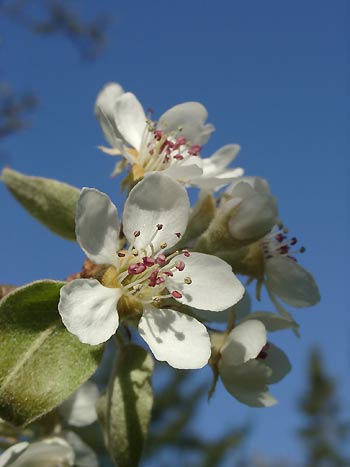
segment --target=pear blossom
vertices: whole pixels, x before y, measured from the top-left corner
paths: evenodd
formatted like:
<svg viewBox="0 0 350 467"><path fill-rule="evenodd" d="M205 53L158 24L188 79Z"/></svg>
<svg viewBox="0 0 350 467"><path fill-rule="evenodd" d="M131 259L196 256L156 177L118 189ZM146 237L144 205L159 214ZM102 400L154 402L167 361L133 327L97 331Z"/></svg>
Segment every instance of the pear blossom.
<svg viewBox="0 0 350 467"><path fill-rule="evenodd" d="M63 438L57 436L33 443L25 442L21 442L14 445L7 449L0 457L0 467L55 467L59 465L70 467L75 465L75 457L73 449Z"/></svg>
<svg viewBox="0 0 350 467"><path fill-rule="evenodd" d="M228 392L241 402L252 407L268 407L276 404L278 400L269 393L269 385L278 382L290 371L291 367L288 359L284 352L276 346L267 341L266 329L264 325L261 321L254 319L250 319L241 323L232 330L225 338L220 350L220 356L218 364L218 368L219 374L224 385Z"/></svg>
<svg viewBox="0 0 350 467"><path fill-rule="evenodd" d="M100 91L95 104L95 113L105 136L112 148L99 147L105 152L112 155L121 155L124 159L116 167L114 174L121 172L127 163L131 164L133 182L143 177L145 173L155 171L163 171L178 181L210 189L222 186L230 182L234 178L243 174L243 169L226 169L227 165L235 158L239 150L239 145L228 145L222 148L209 158L201 159L200 154L202 147L208 140L214 129L213 125L205 123L208 116L207 111L203 105L197 102L184 102L169 109L160 117L158 122L153 121L146 114L141 104L133 93L127 92L117 83L109 83Z"/></svg>
<svg viewBox="0 0 350 467"><path fill-rule="evenodd" d="M258 279L258 288L263 283L266 287L269 294L276 305L276 296L287 304L293 307L299 308L312 306L319 302L320 296L318 287L311 273L298 264L296 255L305 251L304 247L296 249L297 237L288 238L288 230L284 228L282 224L274 226L271 232L264 237L260 242L263 257L264 273L262 278ZM283 308L277 306L280 311Z"/></svg>
<svg viewBox="0 0 350 467"><path fill-rule="evenodd" d="M210 355L210 340L205 326L197 320L172 308L169 302L184 304L196 308L216 312L224 310L236 303L243 296L244 288L234 275L230 266L222 260L210 255L183 250L170 253L185 231L190 211L189 199L185 189L166 174L159 172L149 173L132 189L124 206L123 219L123 232L129 244L129 249L116 251L120 230L117 209L107 196L95 189L83 188L77 205L76 228L77 240L88 258L95 263L107 266L100 283L97 279L76 279L63 286L60 293L59 312L67 329L85 343L95 345L106 341L116 332L120 320L127 322L138 320L138 331L158 360L166 361L175 368L200 368L206 364Z"/></svg>

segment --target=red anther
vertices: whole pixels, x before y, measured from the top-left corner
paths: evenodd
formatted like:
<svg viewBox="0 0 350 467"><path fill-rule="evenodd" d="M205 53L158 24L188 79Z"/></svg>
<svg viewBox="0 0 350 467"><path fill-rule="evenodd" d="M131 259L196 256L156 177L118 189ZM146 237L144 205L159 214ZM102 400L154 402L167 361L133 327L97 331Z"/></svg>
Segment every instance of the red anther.
<svg viewBox="0 0 350 467"><path fill-rule="evenodd" d="M154 150L152 148L149 152L150 155L152 156L154 154Z"/></svg>
<svg viewBox="0 0 350 467"><path fill-rule="evenodd" d="M135 236L133 237L139 237L140 235L140 231L134 231L133 235Z"/></svg>
<svg viewBox="0 0 350 467"><path fill-rule="evenodd" d="M278 233L275 237L275 239L279 242L281 242L287 237L281 233Z"/></svg>
<svg viewBox="0 0 350 467"><path fill-rule="evenodd" d="M179 232L175 233L175 234L179 239L181 237L181 233Z"/></svg>
<svg viewBox="0 0 350 467"><path fill-rule="evenodd" d="M183 253L185 257L189 257L190 255L189 251L187 250L183 250L182 253Z"/></svg>
<svg viewBox="0 0 350 467"><path fill-rule="evenodd" d="M178 160L182 160L185 158L180 154L178 154L174 156L173 155L174 159Z"/></svg>
<svg viewBox="0 0 350 467"><path fill-rule="evenodd" d="M297 239L298 238L295 237L291 238L290 243L290 245L295 245L297 243Z"/></svg>
<svg viewBox="0 0 350 467"><path fill-rule="evenodd" d="M182 298L182 294L178 291L174 290L176 291L171 292L171 294L174 298L178 299Z"/></svg>
<svg viewBox="0 0 350 467"><path fill-rule="evenodd" d="M141 258L143 259L143 263L146 267L150 267L154 265L155 263L155 259L151 257L146 257L148 256Z"/></svg>
<svg viewBox="0 0 350 467"><path fill-rule="evenodd" d="M201 150L201 146L197 145L195 145L193 146L188 149L188 153L191 155L196 156L198 156L199 151Z"/></svg>
<svg viewBox="0 0 350 467"><path fill-rule="evenodd" d="M150 115L154 114L154 109L151 107L149 107L147 111L149 115L150 113Z"/></svg>
<svg viewBox="0 0 350 467"><path fill-rule="evenodd" d="M175 266L176 266L176 267L179 271L183 271L185 267L185 265L184 261L180 260L178 261L177 262Z"/></svg>
<svg viewBox="0 0 350 467"><path fill-rule="evenodd" d="M155 130L154 132L154 136L157 141L158 141L162 138L163 134L162 130Z"/></svg>
<svg viewBox="0 0 350 467"><path fill-rule="evenodd" d="M287 254L289 251L289 247L288 245L284 245L282 246L278 249L281 254Z"/></svg>
<svg viewBox="0 0 350 467"><path fill-rule="evenodd" d="M174 149L178 149L181 145L185 145L187 141L185 137L181 136L183 137L178 137L176 140L175 144L174 145Z"/></svg>
<svg viewBox="0 0 350 467"><path fill-rule="evenodd" d="M150 276L150 280L149 284L152 288L153 287L156 285L157 277L158 279L158 274L159 270L157 268L156 270L152 272Z"/></svg>
<svg viewBox="0 0 350 467"><path fill-rule="evenodd" d="M162 277L157 277L156 281L156 285L159 285L165 282L165 279Z"/></svg>
<svg viewBox="0 0 350 467"><path fill-rule="evenodd" d="M165 163L169 162L170 158L168 155L166 155L163 160L163 163Z"/></svg>
<svg viewBox="0 0 350 467"><path fill-rule="evenodd" d="M173 272L171 271L164 271L164 274L170 277L173 277Z"/></svg>
<svg viewBox="0 0 350 467"><path fill-rule="evenodd" d="M161 223L157 224L156 226L158 230L162 230L163 226L163 224L159 224Z"/></svg>
<svg viewBox="0 0 350 467"><path fill-rule="evenodd" d="M132 264L130 265L128 269L128 273L134 275L140 274L146 270L146 266L142 263L138 262L140 263Z"/></svg>
<svg viewBox="0 0 350 467"><path fill-rule="evenodd" d="M156 259L157 264L162 265L166 264L167 260L165 255L164 254L160 254Z"/></svg>

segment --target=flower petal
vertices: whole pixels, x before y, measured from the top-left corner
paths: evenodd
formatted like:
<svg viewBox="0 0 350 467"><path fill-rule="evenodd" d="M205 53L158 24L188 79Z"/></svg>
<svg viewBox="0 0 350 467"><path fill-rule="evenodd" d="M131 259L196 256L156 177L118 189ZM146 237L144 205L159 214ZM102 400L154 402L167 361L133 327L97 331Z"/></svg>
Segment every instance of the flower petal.
<svg viewBox="0 0 350 467"><path fill-rule="evenodd" d="M157 127L166 131L167 132L176 131L180 128L182 128L181 132L181 136L183 136L193 145L204 145L208 140L211 134L215 129L213 125L204 123L208 117L208 113L205 107L201 104L197 102L184 102L186 103L179 104L169 109L161 116Z"/></svg>
<svg viewBox="0 0 350 467"><path fill-rule="evenodd" d="M108 288L103 286L95 279L78 279L70 282L63 286L60 292L60 301L58 307L62 320L68 331L77 336L81 342L96 345L106 341L115 333L119 323L119 319L117 311L117 303L122 294L121 290L116 288Z"/></svg>
<svg viewBox="0 0 350 467"><path fill-rule="evenodd" d="M134 94L127 92L117 99L114 109L115 123L118 130L126 142L139 151L140 150L143 134L146 128L146 122L147 118L145 114L142 106Z"/></svg>
<svg viewBox="0 0 350 467"><path fill-rule="evenodd" d="M250 314L245 317L245 320L251 319L255 319L261 321L269 332L286 329L299 329L299 324L295 322L292 317L285 316L281 316L275 313L262 311L260 312L255 312Z"/></svg>
<svg viewBox="0 0 350 467"><path fill-rule="evenodd" d="M207 189L209 190L214 189L218 190L229 183L236 178L242 176L244 172L242 168L234 168L236 169L228 170L218 175L212 176L203 176L196 179L193 183L197 186L203 189Z"/></svg>
<svg viewBox="0 0 350 467"><path fill-rule="evenodd" d="M217 151L210 157L206 158L203 158L203 166L204 176L210 176L217 175L223 172L226 168L235 158L240 150L240 146L237 144L230 144L221 148Z"/></svg>
<svg viewBox="0 0 350 467"><path fill-rule="evenodd" d="M147 247L151 241L156 251L160 249L162 244L166 243L168 249L179 241L177 234L183 234L186 228L190 211L190 204L186 190L178 183L168 176L160 172L154 172L145 175L144 179L135 186L131 191L125 204L123 218L123 231L130 244L134 244L137 249ZM134 231L139 231L140 235L136 238L134 236ZM159 223L163 226L161 230L156 230Z"/></svg>
<svg viewBox="0 0 350 467"><path fill-rule="evenodd" d="M234 366L225 366L220 359L219 366L219 372L223 383L228 392L233 395L236 399L245 404L252 407L268 407L276 404L277 400L268 393L268 379L271 372L270 368L262 362L255 360L251 360L242 365Z"/></svg>
<svg viewBox="0 0 350 467"><path fill-rule="evenodd" d="M174 290L181 292L183 298L178 298L177 301L195 308L212 311L221 311L225 310L239 301L242 297L244 293L244 287L234 274L231 267L226 262L219 258L214 256L201 253L191 253L189 257L184 257L184 255L179 255L174 258L172 262L176 263L179 259L185 262L185 267L183 271L175 270L172 278L167 281L167 287L170 292ZM189 277L192 282L188 285L184 280Z"/></svg>
<svg viewBox="0 0 350 467"><path fill-rule="evenodd" d="M152 306L145 306L143 315L139 323L139 331L142 338L146 341L157 360L163 361L167 361L172 367L182 369L194 369L203 367L207 363L211 353L211 346L208 334L204 325L195 319L182 313L168 309L159 309Z"/></svg>
<svg viewBox="0 0 350 467"><path fill-rule="evenodd" d="M15 444L10 447L3 452L0 456L0 467L6 467L12 465L21 455L28 447L29 446L29 442L24 441Z"/></svg>
<svg viewBox="0 0 350 467"><path fill-rule="evenodd" d="M278 214L277 202L275 198L268 194L263 194L257 193L252 196L243 200L234 216L230 220L228 224L229 231L233 237L240 240L247 239L256 239L261 238L269 232L277 222Z"/></svg>
<svg viewBox="0 0 350 467"><path fill-rule="evenodd" d="M271 373L268 380L268 384L273 384L278 382L282 379L289 373L291 369L291 365L289 360L286 354L278 347L273 344L269 343L269 347L267 351L267 356L264 360L264 363L271 369Z"/></svg>
<svg viewBox="0 0 350 467"><path fill-rule="evenodd" d="M121 148L122 146L122 137L117 128L115 122L115 111L114 107L116 101L124 92L123 88L117 83L110 82L106 84L98 94L95 104L95 114L99 121L99 123L107 141L112 145L110 146Z"/></svg>
<svg viewBox="0 0 350 467"><path fill-rule="evenodd" d="M74 467L99 467L100 465L98 458L96 454L93 449L80 438L76 433L72 431L65 432L65 437L71 447L73 448L75 456L75 460Z"/></svg>
<svg viewBox="0 0 350 467"><path fill-rule="evenodd" d="M302 267L293 260L285 256L280 255L269 259L265 262L266 280L266 287L274 294L286 303L294 307L306 307L314 305L319 302L320 296L318 287L311 273Z"/></svg>
<svg viewBox="0 0 350 467"><path fill-rule="evenodd" d="M87 381L64 402L60 405L59 410L61 414L68 424L70 425L79 427L89 425L97 420L97 414L95 406L99 396L99 391L96 384L91 381Z"/></svg>
<svg viewBox="0 0 350 467"><path fill-rule="evenodd" d="M95 189L89 188L83 188L81 192L77 207L76 222L76 230L77 240L82 249L91 261L97 264L115 264L116 260L116 250L118 243L119 232L120 228L118 218L117 209L107 195Z"/></svg>
<svg viewBox="0 0 350 467"><path fill-rule="evenodd" d="M264 325L259 320L249 320L240 324L232 330L226 339L221 349L221 359L223 364L227 366L233 366L240 365L248 361L257 357L267 342L266 330Z"/></svg>

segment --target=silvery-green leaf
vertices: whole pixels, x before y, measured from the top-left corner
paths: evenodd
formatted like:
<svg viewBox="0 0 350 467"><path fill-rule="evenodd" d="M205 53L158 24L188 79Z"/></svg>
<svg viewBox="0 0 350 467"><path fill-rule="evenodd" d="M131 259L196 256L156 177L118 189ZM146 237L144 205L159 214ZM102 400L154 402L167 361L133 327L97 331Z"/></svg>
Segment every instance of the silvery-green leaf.
<svg viewBox="0 0 350 467"><path fill-rule="evenodd" d="M12 194L23 207L35 218L53 232L62 237L71 240L75 240L75 217L76 207L80 191L76 188L57 180L39 177L28 176L9 168L5 168L2 173L2 180Z"/></svg>
<svg viewBox="0 0 350 467"><path fill-rule="evenodd" d="M0 416L5 420L15 425L25 425L48 412L65 400L84 382L90 377L97 367L102 356L103 346L94 347L81 343L78 338L69 333L63 325L57 309L60 288L65 283L46 280L32 283L13 291L0 301Z"/></svg>
<svg viewBox="0 0 350 467"><path fill-rule="evenodd" d="M153 401L153 394L151 382L151 377L154 365L153 360L149 353L141 347L134 345L128 345L121 348L118 357L115 376L108 389L107 393L100 398L97 408L99 417L104 429L106 446L118 467L137 467L142 454L143 447L147 434Z"/></svg>

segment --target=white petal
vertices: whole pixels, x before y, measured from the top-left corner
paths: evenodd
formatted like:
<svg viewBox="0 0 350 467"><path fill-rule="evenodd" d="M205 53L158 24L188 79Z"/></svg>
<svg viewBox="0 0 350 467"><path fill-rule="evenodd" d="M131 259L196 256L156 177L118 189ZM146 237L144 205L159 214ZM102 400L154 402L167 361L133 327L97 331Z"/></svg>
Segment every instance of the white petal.
<svg viewBox="0 0 350 467"><path fill-rule="evenodd" d="M96 279L78 279L68 283L61 288L58 309L64 324L69 331L78 337L81 342L96 345L106 341L115 333L118 327L119 321L117 310L117 303L122 294L121 290L116 288L108 288L103 286Z"/></svg>
<svg viewBox="0 0 350 467"><path fill-rule="evenodd" d="M245 404L252 407L266 407L271 406L277 403L277 400L268 393L268 381L271 371L269 367L261 362L256 360L251 360L242 365L234 366L225 366L220 359L219 366L219 372L223 383L228 392L233 395L236 399Z"/></svg>
<svg viewBox="0 0 350 467"><path fill-rule="evenodd" d="M108 142L114 147L122 147L122 137L115 125L114 105L116 101L124 92L123 88L117 83L110 82L106 84L102 89L98 95L95 104L95 114L99 121L102 130Z"/></svg>
<svg viewBox="0 0 350 467"><path fill-rule="evenodd" d="M259 177L252 177L246 176L244 177L240 177L242 178L236 180L226 189L226 193L231 195L232 196L236 196L236 192L237 186L241 183L249 184L250 186L255 192L260 193L271 194L268 182L263 178Z"/></svg>
<svg viewBox="0 0 350 467"><path fill-rule="evenodd" d="M83 188L81 192L77 207L76 220L76 232L77 240L82 249L91 261L97 264L115 264L117 259L116 254L116 250L118 243L119 231L120 227L119 225L117 209L107 195L95 189L89 188Z"/></svg>
<svg viewBox="0 0 350 467"><path fill-rule="evenodd" d="M261 238L269 232L276 223L278 215L278 211L276 199L272 196L267 194L254 194L254 195L242 201L236 213L230 220L228 224L229 231L233 237L240 240L247 239L256 239Z"/></svg>
<svg viewBox="0 0 350 467"><path fill-rule="evenodd" d="M13 445L9 448L4 451L0 456L0 467L6 467L12 465L17 458L28 448L29 444L29 442L21 442Z"/></svg>
<svg viewBox="0 0 350 467"><path fill-rule="evenodd" d="M222 362L225 366L240 365L251 359L255 359L259 354L266 343L267 339L265 326L259 320L249 320L242 323L233 329L227 337L221 349L221 358Z"/></svg>
<svg viewBox="0 0 350 467"><path fill-rule="evenodd" d="M72 396L60 405L59 410L61 414L69 425L75 426L79 427L89 425L97 420L97 415L95 406L99 396L99 392L96 384L91 381L86 381Z"/></svg>
<svg viewBox="0 0 350 467"><path fill-rule="evenodd" d="M196 164L188 165L190 164L172 164L170 167L163 171L163 173L169 176L175 180L183 182L190 182L194 179L196 179L202 175L202 169Z"/></svg>
<svg viewBox="0 0 350 467"><path fill-rule="evenodd" d="M181 135L185 137L193 145L205 145L214 129L213 125L209 124L204 124L208 116L208 112L203 105L197 102L185 102L169 109L160 117L158 127L160 129L164 129L166 132L175 131L182 127Z"/></svg>
<svg viewBox="0 0 350 467"><path fill-rule="evenodd" d="M289 360L286 354L279 348L273 344L269 343L269 347L267 351L267 357L262 361L271 369L271 373L268 380L269 384L273 384L279 382L283 378L289 373L291 369L291 365Z"/></svg>
<svg viewBox="0 0 350 467"><path fill-rule="evenodd" d="M230 170L228 170L220 174L213 176L204 176L197 179L194 182L195 185L203 189L207 189L209 190L214 189L218 190L229 183L236 178L242 176L244 172L242 168L237 168Z"/></svg>
<svg viewBox="0 0 350 467"><path fill-rule="evenodd" d="M269 312L256 312L246 315L245 320L251 319L255 319L261 321L269 332L286 329L298 329L299 324L294 321L290 315L290 317L286 316L281 316L275 313Z"/></svg>
<svg viewBox="0 0 350 467"><path fill-rule="evenodd" d="M311 273L302 267L293 260L285 256L279 255L265 261L266 281L266 287L274 294L286 303L295 307L306 307L314 305L319 302L320 296L318 287Z"/></svg>
<svg viewBox="0 0 350 467"><path fill-rule="evenodd" d="M195 319L182 313L168 309L158 309L152 306L145 306L143 315L139 323L139 331L142 338L146 341L157 360L166 361L175 368L184 369L194 369L203 367L208 362L211 352L211 346L209 337L207 332L205 326Z"/></svg>
<svg viewBox="0 0 350 467"><path fill-rule="evenodd" d="M126 142L139 151L144 131L145 131L147 118L145 114L142 106L134 94L129 92L123 94L116 102L114 107L115 123L118 130Z"/></svg>
<svg viewBox="0 0 350 467"><path fill-rule="evenodd" d="M240 146L236 144L231 144L223 147L216 151L212 156L207 158L203 158L203 165L204 177L208 176L217 175L223 172L226 168L235 158L240 150Z"/></svg>
<svg viewBox="0 0 350 467"><path fill-rule="evenodd" d="M156 251L159 250L161 245L165 242L169 248L177 243L180 239L175 235L178 233L183 234L187 226L190 210L190 204L186 190L178 183L168 176L160 172L154 172L145 175L144 179L137 184L131 191L125 204L123 218L123 231L130 244L134 243L136 248L147 247L151 241ZM140 234L135 240L134 231L139 231ZM163 226L162 230L157 230L157 223ZM154 241L151 239L157 231Z"/></svg>
<svg viewBox="0 0 350 467"><path fill-rule="evenodd" d="M52 438L37 442L30 443L18 456L9 460L9 463L2 463L3 457L2 455L0 459L0 466L3 467L7 466L16 467L56 467L60 465L69 466L73 466L75 457L73 450L66 441L58 437ZM10 450L14 450L14 448L18 448L18 444L5 451L4 456ZM18 443L21 445L25 443Z"/></svg>
<svg viewBox="0 0 350 467"><path fill-rule="evenodd" d="M231 267L226 262L219 258L214 256L200 253L191 253L189 257L182 255L175 257L172 262L180 260L185 261L185 267L183 271L174 270L174 275L167 283L167 288L171 291L176 290L182 293L183 297L176 300L182 303L195 308L212 311L221 311L225 310L239 301L242 297L244 293L244 287L234 274ZM186 277L190 277L192 283L187 285L184 281Z"/></svg>
<svg viewBox="0 0 350 467"><path fill-rule="evenodd" d="M72 431L68 431L70 432L65 433L65 437L70 445L73 449L75 454L75 458L74 467L99 467L99 463L98 458L95 452L84 442L80 438L77 434Z"/></svg>

